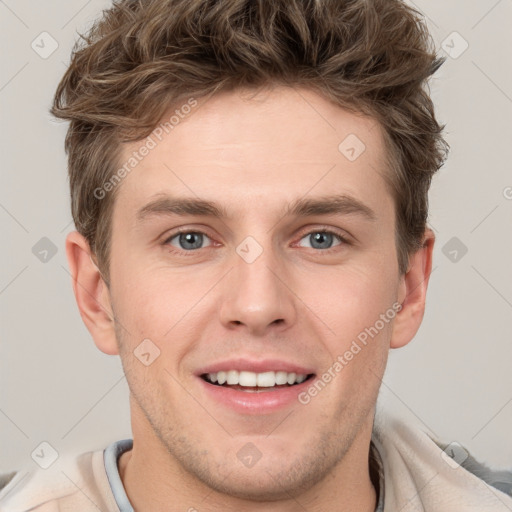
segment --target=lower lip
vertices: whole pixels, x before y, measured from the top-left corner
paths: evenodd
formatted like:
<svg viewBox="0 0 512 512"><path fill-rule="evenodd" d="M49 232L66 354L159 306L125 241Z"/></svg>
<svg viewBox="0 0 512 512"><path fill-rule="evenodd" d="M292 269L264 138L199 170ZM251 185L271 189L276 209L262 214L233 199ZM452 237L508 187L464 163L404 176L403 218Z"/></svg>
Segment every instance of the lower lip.
<svg viewBox="0 0 512 512"><path fill-rule="evenodd" d="M223 386L216 385L208 383L203 378L198 377L207 395L223 405L243 414L268 414L282 409L293 404L298 404L298 395L308 387L310 386L314 378L310 378L303 382L292 386L275 389L271 388L267 391L250 392Z"/></svg>

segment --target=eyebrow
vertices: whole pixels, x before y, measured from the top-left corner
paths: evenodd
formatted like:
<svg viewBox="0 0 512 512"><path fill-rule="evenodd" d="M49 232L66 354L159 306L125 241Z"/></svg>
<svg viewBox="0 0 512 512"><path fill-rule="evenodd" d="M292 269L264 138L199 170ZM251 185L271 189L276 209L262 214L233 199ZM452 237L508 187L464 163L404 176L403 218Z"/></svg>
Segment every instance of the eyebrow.
<svg viewBox="0 0 512 512"><path fill-rule="evenodd" d="M305 217L319 215L351 215L356 214L369 221L373 222L377 220L377 215L371 208L352 196L348 195L333 195L314 198L301 198L294 201L286 208L284 216ZM136 217L138 222L142 222L152 216L172 215L185 216L203 216L224 219L231 218L227 211L223 206L211 201L195 198L178 198L170 196L164 196L150 202L137 211Z"/></svg>

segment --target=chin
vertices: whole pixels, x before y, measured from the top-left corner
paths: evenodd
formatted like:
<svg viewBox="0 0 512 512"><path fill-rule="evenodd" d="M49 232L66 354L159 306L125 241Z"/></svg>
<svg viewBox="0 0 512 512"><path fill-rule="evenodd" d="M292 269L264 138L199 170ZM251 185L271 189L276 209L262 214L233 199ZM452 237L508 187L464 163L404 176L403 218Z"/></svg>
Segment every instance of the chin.
<svg viewBox="0 0 512 512"><path fill-rule="evenodd" d="M284 464L280 467L268 462L264 463L260 460L258 464L251 468L240 467L240 465L231 466L224 469L225 476L221 476L221 473L196 475L209 487L220 493L245 500L260 502L267 502L288 499L297 492L306 490L322 479L323 474L319 476L316 468L309 466L302 471L296 467L292 468L289 464Z"/></svg>
<svg viewBox="0 0 512 512"><path fill-rule="evenodd" d="M308 490L326 478L343 456L339 444L333 449L329 435L325 438L312 440L299 446L293 443L283 443L276 439L257 439L253 445L250 440L245 443L236 442L237 448L223 451L220 447L202 452L202 457L187 458L181 462L191 474L210 488L220 493L245 500L264 502L277 501L285 499L289 500L291 495Z"/></svg>

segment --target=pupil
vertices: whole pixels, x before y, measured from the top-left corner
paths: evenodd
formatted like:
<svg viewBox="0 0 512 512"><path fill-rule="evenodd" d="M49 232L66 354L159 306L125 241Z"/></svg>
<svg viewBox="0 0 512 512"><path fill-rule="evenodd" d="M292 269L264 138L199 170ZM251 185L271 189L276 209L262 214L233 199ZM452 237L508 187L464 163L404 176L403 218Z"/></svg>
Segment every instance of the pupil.
<svg viewBox="0 0 512 512"><path fill-rule="evenodd" d="M181 234L180 237L180 244L185 244L185 249L190 249L191 248L196 249L201 247L202 239L202 235L199 233L187 233L185 234ZM192 247L188 246L187 248L186 244L192 244ZM194 241L194 237L197 237L195 244Z"/></svg>
<svg viewBox="0 0 512 512"><path fill-rule="evenodd" d="M332 242L332 235L328 233L317 233L311 236L313 236L313 242L312 244L314 248L316 243L322 245L322 241L325 243L326 240L330 242ZM331 243L327 243L327 248L330 247ZM319 247L322 248L326 248L324 247Z"/></svg>

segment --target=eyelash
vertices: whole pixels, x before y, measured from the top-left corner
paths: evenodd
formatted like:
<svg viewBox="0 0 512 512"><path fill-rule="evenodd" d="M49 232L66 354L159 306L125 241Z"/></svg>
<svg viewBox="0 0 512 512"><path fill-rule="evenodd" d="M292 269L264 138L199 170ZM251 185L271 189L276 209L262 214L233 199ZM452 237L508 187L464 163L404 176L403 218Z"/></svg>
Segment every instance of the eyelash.
<svg viewBox="0 0 512 512"><path fill-rule="evenodd" d="M164 246L171 247L168 251L172 254L179 254L187 257L196 255L200 249L191 250L187 251L178 249L168 245L170 241L180 234L187 233L201 234L211 239L213 239L207 233L199 229L196 230L187 228L181 228L174 232L168 237L167 237L163 243ZM344 236L339 232L330 228L324 227L319 228L303 232L300 236L299 241L303 239L304 237L315 233L330 234L334 235L340 240L341 244L327 249L316 249L316 252L326 254L331 254L332 251L336 251L340 245L352 245L352 243ZM209 246L204 249L210 248ZM310 248L314 250L316 248Z"/></svg>

